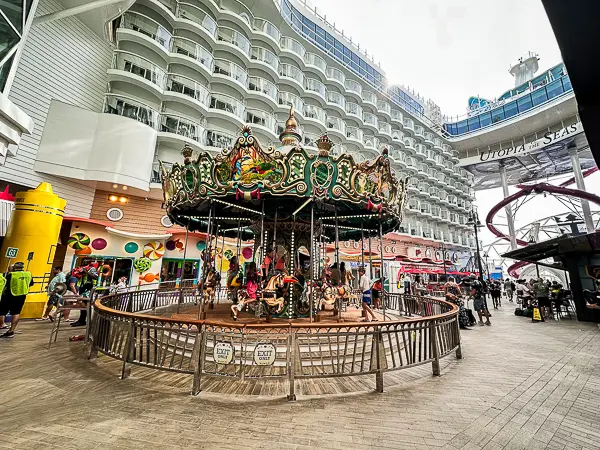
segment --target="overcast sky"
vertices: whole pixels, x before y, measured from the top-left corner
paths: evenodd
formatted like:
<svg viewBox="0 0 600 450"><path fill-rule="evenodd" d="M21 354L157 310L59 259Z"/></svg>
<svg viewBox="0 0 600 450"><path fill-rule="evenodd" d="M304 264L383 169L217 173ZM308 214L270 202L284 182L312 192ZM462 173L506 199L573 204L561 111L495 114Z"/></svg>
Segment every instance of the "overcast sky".
<svg viewBox="0 0 600 450"><path fill-rule="evenodd" d="M561 63L561 55L541 0L369 0L312 0L318 12L357 42L380 62L390 84L402 84L413 88L426 98L432 98L442 109L442 114L461 115L466 113L468 96L477 95L492 99L514 86L513 78L508 72L510 65L530 50L540 54L540 71Z"/></svg>

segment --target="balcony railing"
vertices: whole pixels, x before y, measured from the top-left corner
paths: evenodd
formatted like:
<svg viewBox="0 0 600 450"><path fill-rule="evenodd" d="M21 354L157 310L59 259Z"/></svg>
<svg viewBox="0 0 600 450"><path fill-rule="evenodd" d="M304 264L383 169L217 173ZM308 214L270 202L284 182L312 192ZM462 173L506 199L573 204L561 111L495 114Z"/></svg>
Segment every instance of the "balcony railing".
<svg viewBox="0 0 600 450"><path fill-rule="evenodd" d="M131 73L147 80L159 87L159 88L164 89L166 80L166 74L164 70L149 60L129 52L119 50L115 50L113 57L113 68L119 70Z"/></svg>
<svg viewBox="0 0 600 450"><path fill-rule="evenodd" d="M347 126L346 129L346 135L347 139L357 141L362 143L363 141L363 132L360 128Z"/></svg>
<svg viewBox="0 0 600 450"><path fill-rule="evenodd" d="M145 15L135 12L126 12L122 17L120 27L123 28L130 29L151 38L168 51L171 47L171 42L173 38L173 34L156 21Z"/></svg>
<svg viewBox="0 0 600 450"><path fill-rule="evenodd" d="M198 123L190 119L180 116L168 113L163 113L161 116L161 131L172 133L191 139L201 144L205 142L205 129Z"/></svg>
<svg viewBox="0 0 600 450"><path fill-rule="evenodd" d="M251 55L251 44L249 39L244 35L236 30L227 27L219 26L218 31L217 37L219 41L227 42L241 49L243 53L250 57Z"/></svg>
<svg viewBox="0 0 600 450"><path fill-rule="evenodd" d="M402 115L401 111L397 110L393 109L395 110L391 110L391 114L392 120L396 121L402 124L404 119L403 114Z"/></svg>
<svg viewBox="0 0 600 450"><path fill-rule="evenodd" d="M308 53L308 51L305 55L304 60L306 65L314 66L315 67L324 73L326 73L327 67L327 65L324 59L318 55L313 53Z"/></svg>
<svg viewBox="0 0 600 450"><path fill-rule="evenodd" d="M267 49L262 47L252 47L251 59L260 61L265 63L272 67L278 72L279 66L279 59L274 53Z"/></svg>
<svg viewBox="0 0 600 450"><path fill-rule="evenodd" d="M214 64L214 68L213 73L223 75L231 78L237 81L246 88L248 84L248 74L245 69L238 65L230 61L222 59L215 59Z"/></svg>
<svg viewBox="0 0 600 450"><path fill-rule="evenodd" d="M284 105L288 107L293 106L296 111L304 111L304 103L302 99L296 95L290 92L280 91L278 94L278 102L280 105Z"/></svg>
<svg viewBox="0 0 600 450"><path fill-rule="evenodd" d="M280 40L280 45L283 50L286 50L296 54L303 60L305 56L306 52L305 48L296 40L289 37L282 37Z"/></svg>
<svg viewBox="0 0 600 450"><path fill-rule="evenodd" d="M518 98L487 111L457 122L444 124L444 129L447 134L451 136L461 136L482 129L493 126L504 121L531 110L542 106L548 102L573 91L569 75L565 75L533 91Z"/></svg>
<svg viewBox="0 0 600 450"><path fill-rule="evenodd" d="M266 79L258 77L252 76L248 78L248 89L252 91L261 92L276 101L278 97L278 90L275 84Z"/></svg>
<svg viewBox="0 0 600 450"><path fill-rule="evenodd" d="M327 129L337 131L345 135L346 135L346 126L345 122L341 119L336 117L329 116L328 118L327 116Z"/></svg>
<svg viewBox="0 0 600 450"><path fill-rule="evenodd" d="M103 111L106 113L118 115L138 121L158 130L160 113L151 107L140 102L130 97L121 95L111 94L106 94Z"/></svg>
<svg viewBox="0 0 600 450"><path fill-rule="evenodd" d="M205 29L213 38L217 38L217 32L218 28L216 20L203 9L195 5L189 3L179 2L179 6L177 10L177 17L190 20L191 21Z"/></svg>
<svg viewBox="0 0 600 450"><path fill-rule="evenodd" d="M178 74L168 73L167 90L180 93L195 99L202 104L208 107L210 96L210 92L206 87L192 79Z"/></svg>
<svg viewBox="0 0 600 450"><path fill-rule="evenodd" d="M359 95L360 96L362 96L362 88L361 84L354 80L349 79L345 79L345 86L347 90L347 91L355 93Z"/></svg>
<svg viewBox="0 0 600 450"><path fill-rule="evenodd" d="M245 111L245 105L240 101L230 96L216 93L212 93L210 101L210 108L213 109L227 112L236 116L244 122L246 118Z"/></svg>
<svg viewBox="0 0 600 450"><path fill-rule="evenodd" d="M247 108L246 111L246 122L250 124L257 125L261 126L268 129L274 133L276 132L276 118L271 114L265 111Z"/></svg>
<svg viewBox="0 0 600 450"><path fill-rule="evenodd" d="M318 80L316 79L310 78L306 78L305 83L305 89L308 91L313 92L317 94L324 99L326 98L326 89L324 84Z"/></svg>
<svg viewBox="0 0 600 450"><path fill-rule="evenodd" d="M385 113L391 116L391 107L389 103L385 101L379 100L377 102L377 111Z"/></svg>
<svg viewBox="0 0 600 450"><path fill-rule="evenodd" d="M391 136L392 132L392 130L391 125L385 122L380 122L379 125L379 130L380 132Z"/></svg>
<svg viewBox="0 0 600 450"><path fill-rule="evenodd" d="M356 116L362 120L364 112L361 106L355 103L351 102L346 102L346 113L350 115Z"/></svg>
<svg viewBox="0 0 600 450"><path fill-rule="evenodd" d="M266 34L270 36L279 43L280 39L280 30L272 23L264 19L256 18L254 21L254 28L255 30Z"/></svg>
<svg viewBox="0 0 600 450"><path fill-rule="evenodd" d="M373 92L369 91L363 91L362 96L363 101L365 102L376 106L377 104L377 97Z"/></svg>
<svg viewBox="0 0 600 450"><path fill-rule="evenodd" d="M379 129L378 125L378 121L377 117L373 114L366 112L364 112L363 116L363 120L365 124L368 124L373 126L378 129Z"/></svg>
<svg viewBox="0 0 600 450"><path fill-rule="evenodd" d="M190 57L198 62L212 72L214 65L214 59L212 53L208 50L200 45L189 39L181 37L173 37L173 45L172 52L178 54Z"/></svg>
<svg viewBox="0 0 600 450"><path fill-rule="evenodd" d="M345 74L340 70L334 67L327 67L326 72L327 79L338 81L340 83L345 85L346 77L345 79Z"/></svg>
<svg viewBox="0 0 600 450"><path fill-rule="evenodd" d="M298 67L288 64L280 64L279 69L279 76L292 79L296 81L301 85L304 86L304 75L302 71Z"/></svg>
<svg viewBox="0 0 600 450"><path fill-rule="evenodd" d="M327 102L330 103L335 104L339 106L344 109L346 108L346 100L344 96L338 92L329 90L328 92L327 90Z"/></svg>
<svg viewBox="0 0 600 450"><path fill-rule="evenodd" d="M318 121L323 124L325 124L327 120L326 112L321 108L317 106L313 105L304 105L304 114L305 118L310 118Z"/></svg>
<svg viewBox="0 0 600 450"><path fill-rule="evenodd" d="M207 130L206 135L206 145L213 147L219 148L223 149L223 148L227 149L232 148L237 138L236 136L219 130Z"/></svg>

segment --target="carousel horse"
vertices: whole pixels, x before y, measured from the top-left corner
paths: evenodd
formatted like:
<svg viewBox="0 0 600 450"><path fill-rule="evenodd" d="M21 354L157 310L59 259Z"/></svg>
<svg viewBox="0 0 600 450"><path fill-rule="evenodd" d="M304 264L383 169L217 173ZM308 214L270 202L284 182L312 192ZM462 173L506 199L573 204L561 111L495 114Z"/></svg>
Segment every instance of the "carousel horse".
<svg viewBox="0 0 600 450"><path fill-rule="evenodd" d="M204 293L203 293L206 304L210 301L211 304L214 304L215 297L216 277L214 271L210 270L207 274L204 283Z"/></svg>
<svg viewBox="0 0 600 450"><path fill-rule="evenodd" d="M338 299L349 302L352 295L352 290L351 286L346 285L334 286L328 283L324 283L322 290L322 303L329 305L333 305L336 301Z"/></svg>
<svg viewBox="0 0 600 450"><path fill-rule="evenodd" d="M238 304L231 307L236 308L241 311L249 304L259 301L263 302L270 307L277 307L275 311L276 313L280 313L283 309L285 301L284 297L279 294L280 290L286 291L285 286L290 283L298 283L298 280L294 277L282 274L278 274L271 276L263 290L257 292L257 299L251 299L248 294L246 289L242 288L238 290Z"/></svg>

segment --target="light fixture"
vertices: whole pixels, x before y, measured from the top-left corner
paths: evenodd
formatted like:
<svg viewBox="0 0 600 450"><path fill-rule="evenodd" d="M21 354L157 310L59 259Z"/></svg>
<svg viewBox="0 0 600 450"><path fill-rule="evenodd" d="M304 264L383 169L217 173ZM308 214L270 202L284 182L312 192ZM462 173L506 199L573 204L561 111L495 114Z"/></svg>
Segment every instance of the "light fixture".
<svg viewBox="0 0 600 450"><path fill-rule="evenodd" d="M114 184L112 185L113 189L117 189L118 188L118 184Z"/></svg>
<svg viewBox="0 0 600 450"><path fill-rule="evenodd" d="M120 197L119 200L119 202L125 204L123 203L127 203L128 199L125 197Z"/></svg>
<svg viewBox="0 0 600 450"><path fill-rule="evenodd" d="M108 198L109 201L112 202L117 202L119 198L115 195L110 195Z"/></svg>
<svg viewBox="0 0 600 450"><path fill-rule="evenodd" d="M122 189L126 191L128 188L128 187L124 185L122 188Z"/></svg>

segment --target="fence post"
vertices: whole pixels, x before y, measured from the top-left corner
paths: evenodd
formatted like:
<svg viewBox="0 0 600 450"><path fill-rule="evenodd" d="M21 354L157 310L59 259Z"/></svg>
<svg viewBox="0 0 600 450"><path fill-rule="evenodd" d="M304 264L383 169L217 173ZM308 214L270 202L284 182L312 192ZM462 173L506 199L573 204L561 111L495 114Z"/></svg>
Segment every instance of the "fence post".
<svg viewBox="0 0 600 450"><path fill-rule="evenodd" d="M193 385L191 394L196 397L201 391L201 377L204 365L205 351L205 334L203 331L199 331L196 338L199 343L198 359L194 373Z"/></svg>
<svg viewBox="0 0 600 450"><path fill-rule="evenodd" d="M158 294L158 287L155 291L154 289L153 297L152 310L154 314L156 311L157 300Z"/></svg>
<svg viewBox="0 0 600 450"><path fill-rule="evenodd" d="M381 362L380 345L382 341L382 337L380 327L377 327L373 335L375 341L376 357L376 375L375 373L376 379L376 392L383 393L384 388L383 373Z"/></svg>
<svg viewBox="0 0 600 450"><path fill-rule="evenodd" d="M295 350L295 333L292 332L291 325L288 329L288 334L289 332L287 343L288 341L288 366L289 388L289 393L287 396L287 401L296 401L295 386Z"/></svg>
<svg viewBox="0 0 600 450"><path fill-rule="evenodd" d="M131 373L131 361L133 354L133 350L135 343L135 339L134 335L135 331L135 319L132 319L130 327L126 344L125 353L123 357L123 363L122 368L121 379L125 379L129 377Z"/></svg>
<svg viewBox="0 0 600 450"><path fill-rule="evenodd" d="M430 347L433 358L432 365L433 376L440 376L439 353L437 338L437 333L436 322L434 321L430 326Z"/></svg>
<svg viewBox="0 0 600 450"><path fill-rule="evenodd" d="M455 318L455 332L457 344L456 353L456 358L458 359L463 359L461 342L460 328L459 324L458 315L456 315Z"/></svg>

